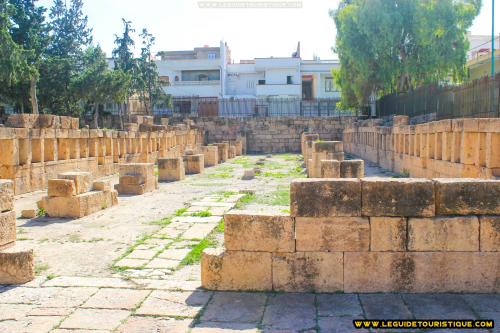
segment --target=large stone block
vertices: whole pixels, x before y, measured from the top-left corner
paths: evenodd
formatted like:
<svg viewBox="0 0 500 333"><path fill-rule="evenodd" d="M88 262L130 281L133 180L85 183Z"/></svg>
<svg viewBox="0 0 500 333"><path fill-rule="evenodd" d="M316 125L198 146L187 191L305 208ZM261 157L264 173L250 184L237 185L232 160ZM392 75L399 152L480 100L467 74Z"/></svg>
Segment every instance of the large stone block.
<svg viewBox="0 0 500 333"><path fill-rule="evenodd" d="M173 158L162 158L158 159L158 165L159 181L177 181L181 180L185 178L185 169L183 159L179 157Z"/></svg>
<svg viewBox="0 0 500 333"><path fill-rule="evenodd" d="M304 217L352 216L360 216L361 212L361 182L357 179L302 179L298 180L293 180L291 184L291 216Z"/></svg>
<svg viewBox="0 0 500 333"><path fill-rule="evenodd" d="M321 165L321 173L320 177L323 178L340 178L340 164L341 162L337 160L322 160L320 161Z"/></svg>
<svg viewBox="0 0 500 333"><path fill-rule="evenodd" d="M111 191L112 189L112 185L110 180L101 180L99 181L94 181L92 184L92 190L97 191Z"/></svg>
<svg viewBox="0 0 500 333"><path fill-rule="evenodd" d="M217 146L218 150L218 162L220 163L224 162L228 159L229 155L229 143L215 143L212 145Z"/></svg>
<svg viewBox="0 0 500 333"><path fill-rule="evenodd" d="M439 178L434 180L436 192L436 215L469 215L473 214L482 215L500 215L500 180L463 179L445 179Z"/></svg>
<svg viewBox="0 0 500 333"><path fill-rule="evenodd" d="M480 224L480 245L481 251L489 251L500 252L500 216L479 216Z"/></svg>
<svg viewBox="0 0 500 333"><path fill-rule="evenodd" d="M117 192L113 190L108 192L100 191L93 191L70 197L45 197L44 200L43 205L47 215L51 217L61 217L78 218L89 215L96 212L110 207L117 204Z"/></svg>
<svg viewBox="0 0 500 333"><path fill-rule="evenodd" d="M345 160L340 162L340 177L343 178L363 178L364 176L364 161L362 160Z"/></svg>
<svg viewBox="0 0 500 333"><path fill-rule="evenodd" d="M10 180L1 179L0 182L0 212L12 210L14 209L14 187L13 182L14 181Z"/></svg>
<svg viewBox="0 0 500 333"><path fill-rule="evenodd" d="M71 171L73 172L68 172L60 173L57 178L64 179L69 179L74 181L76 188L76 192L77 194L81 194L87 192L91 189L92 181L90 172L77 172Z"/></svg>
<svg viewBox="0 0 500 333"><path fill-rule="evenodd" d="M186 174L196 174L203 173L204 169L204 155L202 154L195 154L191 155L185 155L183 159L184 161Z"/></svg>
<svg viewBox="0 0 500 333"><path fill-rule="evenodd" d="M218 249L205 249L202 254L201 263L201 281L202 287L210 290L245 291L272 291L272 253L263 252L224 251L220 248Z"/></svg>
<svg viewBox="0 0 500 333"><path fill-rule="evenodd" d="M224 232L224 244L227 250L277 252L295 252L294 227L294 221L291 217L287 216L252 215L241 212L234 211L224 216L224 221L225 225Z"/></svg>
<svg viewBox="0 0 500 333"><path fill-rule="evenodd" d="M34 279L34 261L33 250L29 250L21 249L17 246L0 251L0 284L20 284L28 282Z"/></svg>
<svg viewBox="0 0 500 333"><path fill-rule="evenodd" d="M7 244L15 242L16 238L16 217L14 211L8 211L0 213L0 248Z"/></svg>
<svg viewBox="0 0 500 333"><path fill-rule="evenodd" d="M370 251L406 251L407 227L407 219L400 217L370 217Z"/></svg>
<svg viewBox="0 0 500 333"><path fill-rule="evenodd" d="M296 247L297 251L339 252L348 251L368 251L370 244L370 227L368 218L354 217L335 217L313 218L297 217L295 231Z"/></svg>
<svg viewBox="0 0 500 333"><path fill-rule="evenodd" d="M500 254L493 252L348 252L344 252L344 292L416 292L420 293L441 292L499 292L498 275L500 268Z"/></svg>
<svg viewBox="0 0 500 333"><path fill-rule="evenodd" d="M313 150L313 154L316 153L322 152L335 153L339 153L344 151L343 148L343 143L340 141L315 141L312 146Z"/></svg>
<svg viewBox="0 0 500 333"><path fill-rule="evenodd" d="M273 290L287 292L337 292L343 290L343 252L296 252L294 253L277 253L273 254L272 272L273 282Z"/></svg>
<svg viewBox="0 0 500 333"><path fill-rule="evenodd" d="M152 163L128 163L124 164L119 164L118 167L120 176L129 175L133 176L137 176L137 175L141 176L145 179L152 177L154 177L154 164Z"/></svg>
<svg viewBox="0 0 500 333"><path fill-rule="evenodd" d="M211 167L217 165L219 160L218 156L218 150L217 146L202 146L201 148L204 155L204 166L207 167Z"/></svg>
<svg viewBox="0 0 500 333"><path fill-rule="evenodd" d="M408 251L479 251L479 222L477 216L468 216L466 217L445 217L423 218L410 218L408 221Z"/></svg>
<svg viewBox="0 0 500 333"><path fill-rule="evenodd" d="M69 179L48 179L48 197L70 197L76 195L76 187L74 181Z"/></svg>
<svg viewBox="0 0 500 333"><path fill-rule="evenodd" d="M365 216L390 216L413 217L432 217L435 213L434 183L430 180L422 179L400 179L372 177L374 178L364 178L361 180L362 188L362 214Z"/></svg>

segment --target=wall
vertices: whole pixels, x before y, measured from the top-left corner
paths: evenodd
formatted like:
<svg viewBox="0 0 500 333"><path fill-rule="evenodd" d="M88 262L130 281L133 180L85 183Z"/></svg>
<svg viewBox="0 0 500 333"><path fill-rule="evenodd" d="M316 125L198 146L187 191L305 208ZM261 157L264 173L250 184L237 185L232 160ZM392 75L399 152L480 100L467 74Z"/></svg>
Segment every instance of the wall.
<svg viewBox="0 0 500 333"><path fill-rule="evenodd" d="M230 139L235 139L239 136L246 137L247 152L252 153L271 153L300 152L300 142L302 133L308 131L320 134L321 138L325 140L337 140L341 139L343 130L345 126L354 121L353 117L308 118L298 117L271 117L267 118L261 117L256 118L252 117L246 117L244 118L193 118L197 125L204 128L205 132L205 138L207 142L219 142Z"/></svg>
<svg viewBox="0 0 500 333"><path fill-rule="evenodd" d="M126 131L91 129L78 129L78 119L74 118L43 115L22 114L9 117L8 125L17 127L0 127L0 178L13 180L15 193L18 194L45 189L48 179L56 177L59 173L67 171L89 171L96 177L108 175L115 173L118 163L137 162L155 162L158 157L177 156L187 147L200 146L202 139L202 131L185 125L171 126L155 126L156 131ZM51 120L41 125L38 118Z"/></svg>
<svg viewBox="0 0 500 333"><path fill-rule="evenodd" d="M437 121L415 125L407 125L407 118L403 116L397 116L393 126L379 126L373 121L366 121L353 124L345 129L343 135L344 151L374 162L387 169L402 173L406 173L413 177L456 177L489 178L500 177L500 119L484 118L472 118Z"/></svg>

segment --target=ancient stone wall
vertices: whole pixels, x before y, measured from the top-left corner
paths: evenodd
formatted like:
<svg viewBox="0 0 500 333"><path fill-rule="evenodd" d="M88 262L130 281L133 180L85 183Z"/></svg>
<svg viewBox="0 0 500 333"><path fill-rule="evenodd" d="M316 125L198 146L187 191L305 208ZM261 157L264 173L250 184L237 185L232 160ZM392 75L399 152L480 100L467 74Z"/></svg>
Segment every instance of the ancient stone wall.
<svg viewBox="0 0 500 333"><path fill-rule="evenodd" d="M230 139L236 139L240 136L246 139L246 148L248 153L273 153L300 152L301 148L301 134L305 132L312 132L317 133L325 140L340 140L342 137L342 132L346 125L354 121L354 117L324 117L320 118L298 117L271 117L267 118L261 117L247 117L245 118L195 118L194 121L199 125L205 129L206 142L221 142Z"/></svg>
<svg viewBox="0 0 500 333"><path fill-rule="evenodd" d="M202 286L214 290L246 290L299 292L500 292L500 181L471 179L400 179L375 177L359 179L302 179L293 181L291 187L291 215L258 215L234 211L225 215L224 241L225 249L207 249L202 256Z"/></svg>
<svg viewBox="0 0 500 333"><path fill-rule="evenodd" d="M482 119L478 118L445 120L437 121L415 125L407 125L407 116L397 116L392 127L384 126L377 126L377 121L365 121L352 124L345 129L343 135L344 150L348 153L354 154L365 159L376 163L385 168L402 173L406 173L413 177L468 177L489 179L500 176L500 119Z"/></svg>
<svg viewBox="0 0 500 333"><path fill-rule="evenodd" d="M181 156L186 147L197 148L201 145L203 138L202 130L194 126L184 124L173 126L140 124L140 130L128 131L93 129L78 129L78 118L61 117L49 115L25 115L12 115L7 122L8 127L0 127L0 178L13 180L16 194L24 193L44 189L47 185L47 180L67 171L89 171L95 177L116 173L118 163L144 162L155 162L160 157L174 157Z"/></svg>

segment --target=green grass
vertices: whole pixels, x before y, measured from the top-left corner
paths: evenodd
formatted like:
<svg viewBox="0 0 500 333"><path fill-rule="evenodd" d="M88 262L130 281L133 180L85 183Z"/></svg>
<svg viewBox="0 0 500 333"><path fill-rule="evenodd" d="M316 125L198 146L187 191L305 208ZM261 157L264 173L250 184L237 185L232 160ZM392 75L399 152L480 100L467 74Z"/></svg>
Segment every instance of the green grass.
<svg viewBox="0 0 500 333"><path fill-rule="evenodd" d="M218 224L216 228L215 227L215 232L218 233L223 233L224 231L224 219L221 219Z"/></svg>
<svg viewBox="0 0 500 333"><path fill-rule="evenodd" d="M42 263L35 265L35 275L39 275L43 272L49 269L49 265L46 263Z"/></svg>
<svg viewBox="0 0 500 333"><path fill-rule="evenodd" d="M235 204L235 208L237 209L241 209L245 207L246 205L255 201L256 199L256 195L254 194L247 193Z"/></svg>
<svg viewBox="0 0 500 333"><path fill-rule="evenodd" d="M204 249L216 246L217 244L216 240L210 237L207 237L199 242L198 244L194 246L191 250L181 262L180 267L188 265L192 265L200 262L201 257L201 253L202 253Z"/></svg>
<svg viewBox="0 0 500 333"><path fill-rule="evenodd" d="M46 215L46 212L44 208L39 208L36 213L37 218L38 217L41 217Z"/></svg>
<svg viewBox="0 0 500 333"><path fill-rule="evenodd" d="M177 209L174 214L176 216L181 216L186 212L188 208L186 207L182 207L184 208Z"/></svg>
<svg viewBox="0 0 500 333"><path fill-rule="evenodd" d="M208 217L212 216L212 213L209 211L201 211L193 213L192 212L191 216L198 217Z"/></svg>
<svg viewBox="0 0 500 333"><path fill-rule="evenodd" d="M248 157L239 157L232 159L230 163L240 165L244 168L251 168L255 166L255 163L251 161Z"/></svg>
<svg viewBox="0 0 500 333"><path fill-rule="evenodd" d="M280 187L275 191L270 193L269 197L265 200L269 205L288 206L290 205L290 191L289 186L285 186L287 187Z"/></svg>
<svg viewBox="0 0 500 333"><path fill-rule="evenodd" d="M232 173L228 172L217 172L213 173L207 174L207 178L212 179L223 179L232 178Z"/></svg>
<svg viewBox="0 0 500 333"><path fill-rule="evenodd" d="M154 225L165 226L169 225L172 221L172 217L166 217L160 220L149 222L149 224ZM179 216L181 215L177 215L175 216Z"/></svg>

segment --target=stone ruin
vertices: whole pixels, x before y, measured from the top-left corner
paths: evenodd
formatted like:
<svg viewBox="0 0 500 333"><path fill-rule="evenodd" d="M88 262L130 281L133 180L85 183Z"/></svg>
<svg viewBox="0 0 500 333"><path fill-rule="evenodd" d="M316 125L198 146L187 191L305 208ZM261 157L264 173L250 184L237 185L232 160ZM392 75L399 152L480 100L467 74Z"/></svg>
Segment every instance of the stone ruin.
<svg viewBox="0 0 500 333"><path fill-rule="evenodd" d="M0 180L0 271L0 284L17 284L29 282L34 279L34 261L33 250L29 249L22 249L15 245L16 237L16 215L14 209L14 188L12 180Z"/></svg>
<svg viewBox="0 0 500 333"><path fill-rule="evenodd" d="M498 280L500 273L500 181L471 179L373 178L302 179L291 183L291 215L260 215L234 211L225 215L224 243L225 249L206 249L202 255L202 287L212 290L247 291L312 292L500 292Z"/></svg>
<svg viewBox="0 0 500 333"><path fill-rule="evenodd" d="M115 187L119 194L139 195L156 190L158 187L158 180L154 173L154 163L128 163L119 165L119 183Z"/></svg>
<svg viewBox="0 0 500 333"><path fill-rule="evenodd" d="M110 207L118 203L117 196L117 192L111 188L111 183L108 181L97 181L92 183L90 173L86 172L66 172L58 175L58 178L48 179L48 188L47 195L39 203L39 208L43 208L46 214L51 217L59 217L80 218Z"/></svg>

